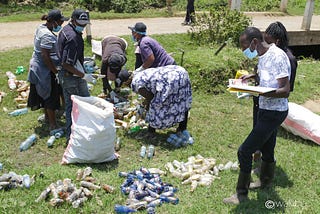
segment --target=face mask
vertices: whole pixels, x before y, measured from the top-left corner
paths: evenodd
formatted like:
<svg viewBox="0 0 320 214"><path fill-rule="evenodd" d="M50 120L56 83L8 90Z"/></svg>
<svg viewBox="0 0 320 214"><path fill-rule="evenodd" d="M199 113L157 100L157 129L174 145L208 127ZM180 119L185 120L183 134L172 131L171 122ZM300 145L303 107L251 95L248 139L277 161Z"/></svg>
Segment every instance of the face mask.
<svg viewBox="0 0 320 214"><path fill-rule="evenodd" d="M243 54L250 59L251 59L255 58L258 54L256 50L253 51L253 53L250 49L251 43L250 46L246 49L243 51Z"/></svg>
<svg viewBox="0 0 320 214"><path fill-rule="evenodd" d="M60 31L62 27L59 25L58 26L53 28L53 32L59 32Z"/></svg>
<svg viewBox="0 0 320 214"><path fill-rule="evenodd" d="M131 34L131 38L133 42L137 42L136 38L132 35Z"/></svg>
<svg viewBox="0 0 320 214"><path fill-rule="evenodd" d="M76 26L75 29L77 32L82 33L82 32L84 29L84 27L78 26Z"/></svg>

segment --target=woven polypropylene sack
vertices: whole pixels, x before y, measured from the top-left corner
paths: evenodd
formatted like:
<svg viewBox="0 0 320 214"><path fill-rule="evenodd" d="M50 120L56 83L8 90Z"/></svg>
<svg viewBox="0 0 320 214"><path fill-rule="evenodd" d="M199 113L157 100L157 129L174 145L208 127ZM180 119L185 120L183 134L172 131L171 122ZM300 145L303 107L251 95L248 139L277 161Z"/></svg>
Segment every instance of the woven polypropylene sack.
<svg viewBox="0 0 320 214"><path fill-rule="evenodd" d="M305 139L310 140L320 145L320 116L314 113L308 109L300 105L290 102L289 103L289 110L288 115L284 122L280 125L288 131Z"/></svg>
<svg viewBox="0 0 320 214"><path fill-rule="evenodd" d="M100 163L114 160L116 158L114 149L114 145L116 134L113 111L113 105L105 100L97 97L83 97L72 95L71 97L73 104L71 116L72 116L72 123L70 139L62 159L62 164L77 163Z"/></svg>

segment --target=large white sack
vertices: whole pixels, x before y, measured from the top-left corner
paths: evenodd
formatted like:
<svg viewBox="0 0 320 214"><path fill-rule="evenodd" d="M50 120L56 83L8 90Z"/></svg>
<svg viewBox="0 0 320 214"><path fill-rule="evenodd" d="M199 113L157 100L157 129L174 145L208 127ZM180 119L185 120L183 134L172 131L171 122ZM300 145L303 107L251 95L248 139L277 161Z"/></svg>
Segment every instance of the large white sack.
<svg viewBox="0 0 320 214"><path fill-rule="evenodd" d="M289 103L289 110L288 115L284 122L283 122L281 126L295 135L301 136L301 137L305 139L310 140L320 145L320 116L314 113L308 109L300 105L290 102Z"/></svg>
<svg viewBox="0 0 320 214"><path fill-rule="evenodd" d="M97 97L83 97L72 95L71 98L73 103L72 112L72 122L71 133L69 143L64 153L62 160L62 164L77 163L99 163L113 160L116 158L114 148L114 144L116 137L116 132L113 111L113 105L105 100Z"/></svg>

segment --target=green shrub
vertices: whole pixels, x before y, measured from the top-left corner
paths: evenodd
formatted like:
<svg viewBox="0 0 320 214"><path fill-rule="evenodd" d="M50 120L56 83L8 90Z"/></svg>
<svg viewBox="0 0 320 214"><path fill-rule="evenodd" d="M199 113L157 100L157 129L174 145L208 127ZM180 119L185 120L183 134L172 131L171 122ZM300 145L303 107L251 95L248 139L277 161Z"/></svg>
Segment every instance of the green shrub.
<svg viewBox="0 0 320 214"><path fill-rule="evenodd" d="M268 11L272 10L279 9L281 0L269 0L259 1L258 5L257 2L257 0L243 0L242 3L241 10L244 11Z"/></svg>
<svg viewBox="0 0 320 214"><path fill-rule="evenodd" d="M230 39L234 44L238 44L238 39L240 34L245 28L251 24L250 18L246 16L242 13L236 10L231 10L225 7L219 7L217 8L211 8L209 13L203 13L196 16L196 21L189 32L191 39L195 40L199 44L212 43L216 43L218 44Z"/></svg>
<svg viewBox="0 0 320 214"><path fill-rule="evenodd" d="M137 13L141 12L144 7L144 5L143 1L135 0L111 0L111 8L115 11L113 12L120 13Z"/></svg>

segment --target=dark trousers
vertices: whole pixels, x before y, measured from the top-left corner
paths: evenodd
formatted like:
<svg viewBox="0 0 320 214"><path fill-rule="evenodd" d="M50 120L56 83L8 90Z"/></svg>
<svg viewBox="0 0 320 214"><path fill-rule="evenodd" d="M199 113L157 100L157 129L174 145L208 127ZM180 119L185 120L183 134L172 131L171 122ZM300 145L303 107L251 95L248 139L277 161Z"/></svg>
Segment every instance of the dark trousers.
<svg viewBox="0 0 320 214"><path fill-rule="evenodd" d="M260 150L262 154L262 160L266 162L270 162L270 163L275 161L274 156L274 150L276 143L277 130L281 124L285 119L289 111L273 111L269 110L259 109L256 124L252 130L249 135L239 148L238 151L238 158L240 165L240 171L246 173L251 173L252 165L252 155L255 151Z"/></svg>
<svg viewBox="0 0 320 214"><path fill-rule="evenodd" d="M194 0L188 0L186 14L185 21L187 22L192 21L190 22L194 22L194 12L195 14L194 6Z"/></svg>

